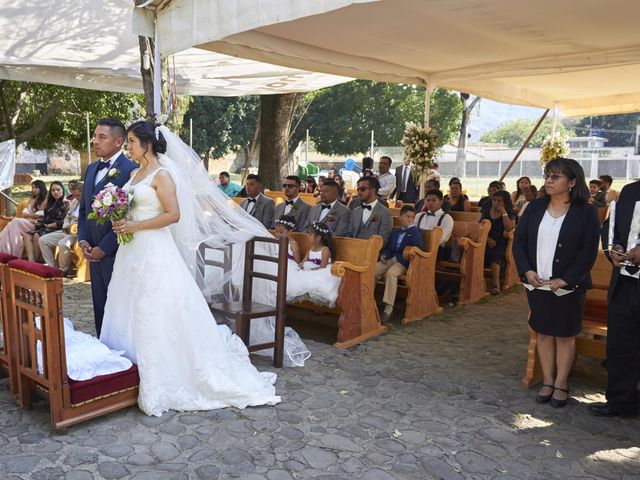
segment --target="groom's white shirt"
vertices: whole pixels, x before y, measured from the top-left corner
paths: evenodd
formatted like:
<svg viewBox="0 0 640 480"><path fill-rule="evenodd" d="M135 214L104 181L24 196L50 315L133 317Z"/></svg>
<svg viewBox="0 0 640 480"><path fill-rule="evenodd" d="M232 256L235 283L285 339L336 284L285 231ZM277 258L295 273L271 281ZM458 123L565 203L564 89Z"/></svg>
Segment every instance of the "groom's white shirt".
<svg viewBox="0 0 640 480"><path fill-rule="evenodd" d="M119 156L123 152L119 151L111 157L108 161L110 165L106 168L104 168L97 172L95 179L94 185L97 185L108 173L108 172L112 167L115 162L115 161ZM103 161L102 159L99 161Z"/></svg>

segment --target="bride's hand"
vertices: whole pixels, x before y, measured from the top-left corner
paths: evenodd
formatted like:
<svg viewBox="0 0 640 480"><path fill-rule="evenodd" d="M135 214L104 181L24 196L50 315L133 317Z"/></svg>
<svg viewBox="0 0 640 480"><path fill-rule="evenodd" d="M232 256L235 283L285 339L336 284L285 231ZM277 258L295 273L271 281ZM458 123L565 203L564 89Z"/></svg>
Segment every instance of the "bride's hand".
<svg viewBox="0 0 640 480"><path fill-rule="evenodd" d="M134 233L140 230L140 223L138 222L123 220L119 221L112 222L112 227L115 233L120 234Z"/></svg>

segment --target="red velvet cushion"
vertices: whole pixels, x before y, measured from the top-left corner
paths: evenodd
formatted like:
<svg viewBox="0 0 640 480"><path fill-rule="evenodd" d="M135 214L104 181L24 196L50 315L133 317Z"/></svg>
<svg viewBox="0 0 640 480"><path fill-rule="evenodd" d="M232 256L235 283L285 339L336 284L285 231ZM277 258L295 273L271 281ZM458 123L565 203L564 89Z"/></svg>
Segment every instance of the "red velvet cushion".
<svg viewBox="0 0 640 480"><path fill-rule="evenodd" d="M9 267L44 278L52 278L63 277L63 272L59 269L38 263L20 259L12 260L8 263Z"/></svg>
<svg viewBox="0 0 640 480"><path fill-rule="evenodd" d="M0 263L2 264L6 264L12 260L18 259L19 258L15 256L7 253L1 252L0 253Z"/></svg>
<svg viewBox="0 0 640 480"><path fill-rule="evenodd" d="M95 377L91 379L83 381L68 380L72 405L79 404L98 397L110 394L139 385L139 375L137 365L133 364L131 368L125 371Z"/></svg>

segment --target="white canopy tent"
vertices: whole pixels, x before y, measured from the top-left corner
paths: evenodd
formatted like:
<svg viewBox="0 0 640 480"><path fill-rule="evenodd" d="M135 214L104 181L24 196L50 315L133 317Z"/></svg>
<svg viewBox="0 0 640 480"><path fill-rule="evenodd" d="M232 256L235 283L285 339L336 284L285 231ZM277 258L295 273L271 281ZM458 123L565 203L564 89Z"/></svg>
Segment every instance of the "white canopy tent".
<svg viewBox="0 0 640 480"><path fill-rule="evenodd" d="M159 40L162 52L174 52L194 46L217 52L285 66L373 80L440 86L507 103L552 108L557 104L564 115L610 114L640 111L640 35L638 31L640 4L637 0L540 0L532 1L490 0L155 0Z"/></svg>
<svg viewBox="0 0 640 480"><path fill-rule="evenodd" d="M54 2L43 0L0 0L0 79L29 81L100 90L137 93L142 92L138 36L132 32L133 5L130 0L83 0ZM254 94L270 94L312 90L344 82L351 79L278 66L193 48L174 54L169 63L171 78L175 81L177 94L235 96Z"/></svg>

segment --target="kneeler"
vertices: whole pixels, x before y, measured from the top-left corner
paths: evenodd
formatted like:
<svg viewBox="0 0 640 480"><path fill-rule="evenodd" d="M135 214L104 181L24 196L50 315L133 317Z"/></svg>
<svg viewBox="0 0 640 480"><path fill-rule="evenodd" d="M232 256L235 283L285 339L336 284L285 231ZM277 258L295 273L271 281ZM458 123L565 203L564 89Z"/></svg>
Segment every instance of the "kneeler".
<svg viewBox="0 0 640 480"><path fill-rule="evenodd" d="M243 341L250 352L274 348L273 365L279 368L283 366L285 321L285 307L286 299L288 238L284 237L277 239L270 237L255 237L246 243L243 287L241 300L210 305L211 310L214 314L218 314L235 319L236 333ZM274 342L250 345L250 324L251 320L266 317L276 317ZM276 282L277 290L275 306L254 302L252 298L254 278ZM258 243L278 244L278 256L273 256L262 254L256 254L255 248ZM256 271L255 266L255 260L277 264L277 275Z"/></svg>

